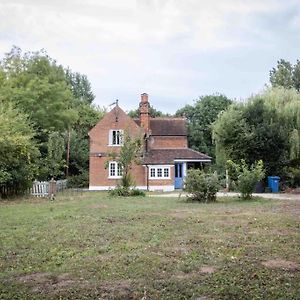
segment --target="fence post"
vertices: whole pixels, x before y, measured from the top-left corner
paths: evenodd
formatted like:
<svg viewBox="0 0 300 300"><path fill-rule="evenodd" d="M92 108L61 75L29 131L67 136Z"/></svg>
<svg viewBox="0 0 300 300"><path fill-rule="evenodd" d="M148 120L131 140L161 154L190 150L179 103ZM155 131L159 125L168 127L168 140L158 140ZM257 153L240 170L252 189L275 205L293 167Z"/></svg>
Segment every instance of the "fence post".
<svg viewBox="0 0 300 300"><path fill-rule="evenodd" d="M56 181L52 178L49 183L49 194L50 200L54 200L55 198L55 197L57 190Z"/></svg>

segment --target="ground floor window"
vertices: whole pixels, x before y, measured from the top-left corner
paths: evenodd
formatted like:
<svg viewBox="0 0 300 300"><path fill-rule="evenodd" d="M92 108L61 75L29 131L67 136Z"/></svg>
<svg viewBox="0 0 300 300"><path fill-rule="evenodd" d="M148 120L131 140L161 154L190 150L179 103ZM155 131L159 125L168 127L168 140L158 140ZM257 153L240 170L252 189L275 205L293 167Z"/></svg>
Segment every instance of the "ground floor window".
<svg viewBox="0 0 300 300"><path fill-rule="evenodd" d="M123 172L122 167L119 162L111 161L113 162L109 162L109 178L118 178L122 177Z"/></svg>
<svg viewBox="0 0 300 300"><path fill-rule="evenodd" d="M152 179L170 179L170 166L153 166L149 167L149 178Z"/></svg>

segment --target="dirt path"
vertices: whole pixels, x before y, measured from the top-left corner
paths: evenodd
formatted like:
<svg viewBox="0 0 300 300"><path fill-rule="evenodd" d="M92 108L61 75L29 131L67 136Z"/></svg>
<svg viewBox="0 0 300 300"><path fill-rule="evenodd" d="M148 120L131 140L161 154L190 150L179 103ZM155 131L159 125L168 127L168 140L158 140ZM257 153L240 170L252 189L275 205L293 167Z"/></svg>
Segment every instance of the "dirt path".
<svg viewBox="0 0 300 300"><path fill-rule="evenodd" d="M299 200L300 202L300 195L298 194L278 193L253 193L253 197L254 196L260 197L268 199L287 200ZM185 196L188 194L184 192L171 192L171 193L151 194L150 193L149 197L174 197ZM216 197L232 197L239 196L239 193L231 192L218 192Z"/></svg>

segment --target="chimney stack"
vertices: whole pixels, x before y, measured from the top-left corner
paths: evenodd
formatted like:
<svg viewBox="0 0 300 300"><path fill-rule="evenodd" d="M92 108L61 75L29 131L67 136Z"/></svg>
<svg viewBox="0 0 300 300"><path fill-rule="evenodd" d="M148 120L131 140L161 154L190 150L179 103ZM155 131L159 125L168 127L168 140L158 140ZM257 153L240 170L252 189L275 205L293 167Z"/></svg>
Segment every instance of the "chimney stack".
<svg viewBox="0 0 300 300"><path fill-rule="evenodd" d="M150 128L149 129L150 123L150 117L149 112L150 114L149 108L150 110L150 105L148 101L148 95L147 93L143 93L142 95L141 93L141 100L139 105L140 119L141 126L144 128L146 133L148 133Z"/></svg>

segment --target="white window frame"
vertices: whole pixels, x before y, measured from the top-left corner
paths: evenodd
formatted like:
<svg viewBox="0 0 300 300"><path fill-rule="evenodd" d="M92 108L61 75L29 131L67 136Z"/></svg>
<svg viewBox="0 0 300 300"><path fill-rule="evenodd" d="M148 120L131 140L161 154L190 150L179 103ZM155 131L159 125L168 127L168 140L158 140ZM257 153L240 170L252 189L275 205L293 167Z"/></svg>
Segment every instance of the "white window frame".
<svg viewBox="0 0 300 300"><path fill-rule="evenodd" d="M160 180L171 179L171 166L169 165L151 165L150 167L149 165L149 170L148 175L150 180ZM168 176L165 176L165 171L167 168ZM161 175L162 176L158 176L160 173ZM160 171L159 170L161 170L161 174ZM154 173L154 177L153 175Z"/></svg>
<svg viewBox="0 0 300 300"><path fill-rule="evenodd" d="M123 174L122 169L120 163L119 163L115 161L110 161L109 163L108 174L108 178L114 178L112 179L121 178L122 176L122 172ZM114 174L112 174L112 169L113 171Z"/></svg>
<svg viewBox="0 0 300 300"><path fill-rule="evenodd" d="M109 131L109 146L111 146L118 147L123 145L123 142L124 130L120 129L112 129L110 130ZM116 138L117 139L118 136L119 141L116 140L115 142L114 144L114 140L113 138L114 134L114 131L115 133Z"/></svg>

